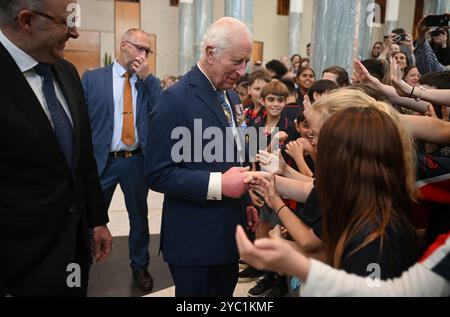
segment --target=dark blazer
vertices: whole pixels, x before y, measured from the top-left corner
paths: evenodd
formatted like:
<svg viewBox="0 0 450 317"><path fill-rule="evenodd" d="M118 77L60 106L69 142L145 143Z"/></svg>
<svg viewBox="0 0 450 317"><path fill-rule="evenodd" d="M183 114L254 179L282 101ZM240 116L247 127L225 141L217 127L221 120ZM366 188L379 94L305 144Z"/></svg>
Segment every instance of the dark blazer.
<svg viewBox="0 0 450 317"><path fill-rule="evenodd" d="M235 239L236 226L243 222L243 205L241 200L225 198L221 201L207 201L208 185L211 172L223 172L240 165L237 161L208 163L203 159L198 162L186 160L178 163L172 160L171 152L180 140L172 138L172 132L189 130L193 138L188 140L185 153L199 154L194 142L199 142L198 138L194 141L194 119L202 119L203 131L208 128L217 127L224 133L228 123L217 97L209 81L201 72L198 67L195 67L176 84L163 93L151 116L149 142L147 147L146 174L146 182L152 190L165 194L161 232L161 245L165 261L172 265L191 266L206 266L230 264L238 260L238 255ZM234 110L240 99L231 91L226 93ZM233 148L233 137L217 139L225 149L227 144ZM211 140L204 140L202 145L208 144Z"/></svg>
<svg viewBox="0 0 450 317"><path fill-rule="evenodd" d="M54 77L58 82L70 109L74 127L74 169L70 169L63 155L52 127L36 96L16 64L5 48L0 43L0 63L4 75L0 77L0 103L1 107L0 126L0 293L6 290L10 294L18 296L66 296L67 266L75 260L75 251L89 257L88 228L106 224L108 220L107 212L97 173L97 168L92 149L90 125L84 102L82 86L76 70L69 62L62 60L52 66Z"/></svg>
<svg viewBox="0 0 450 317"><path fill-rule="evenodd" d="M85 98L92 127L94 151L97 162L99 174L101 176L106 166L113 134L114 118L113 81L112 65L88 72L83 75L82 81L85 94ZM147 142L149 115L154 106L160 98L161 92L161 85L160 80L152 75L150 75L143 81L138 79L136 86L138 93L137 97L136 118L136 123L140 145L145 156L145 150Z"/></svg>

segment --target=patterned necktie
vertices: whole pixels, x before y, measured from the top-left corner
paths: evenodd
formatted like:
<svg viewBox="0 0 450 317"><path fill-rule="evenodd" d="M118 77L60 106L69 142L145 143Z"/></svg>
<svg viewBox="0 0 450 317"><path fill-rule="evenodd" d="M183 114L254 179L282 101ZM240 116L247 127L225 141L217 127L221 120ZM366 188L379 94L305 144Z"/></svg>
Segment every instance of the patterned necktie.
<svg viewBox="0 0 450 317"><path fill-rule="evenodd" d="M223 109L225 115L227 119L229 126L232 127L234 126L233 121L232 111L231 108L227 102L226 102L224 93L222 90L218 90L216 91L217 97Z"/></svg>
<svg viewBox="0 0 450 317"><path fill-rule="evenodd" d="M132 89L130 79L130 75L128 71L124 75L125 79L124 84L123 109L123 116L122 137L122 141L125 145L132 146L135 142L135 130L134 121L133 104Z"/></svg>
<svg viewBox="0 0 450 317"><path fill-rule="evenodd" d="M56 95L53 76L50 64L39 63L35 68L36 73L44 79L42 90L48 107L56 136L61 149L68 164L72 169L73 148L74 144L73 129L68 116Z"/></svg>

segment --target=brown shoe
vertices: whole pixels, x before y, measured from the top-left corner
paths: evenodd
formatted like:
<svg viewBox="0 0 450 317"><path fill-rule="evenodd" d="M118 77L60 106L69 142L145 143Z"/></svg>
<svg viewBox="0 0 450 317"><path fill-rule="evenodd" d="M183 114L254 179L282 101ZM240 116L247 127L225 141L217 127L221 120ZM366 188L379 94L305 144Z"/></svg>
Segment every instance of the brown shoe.
<svg viewBox="0 0 450 317"><path fill-rule="evenodd" d="M133 271L133 278L136 283L137 283L141 290L145 292L149 292L152 290L153 286L153 279L147 269L143 269L138 271Z"/></svg>

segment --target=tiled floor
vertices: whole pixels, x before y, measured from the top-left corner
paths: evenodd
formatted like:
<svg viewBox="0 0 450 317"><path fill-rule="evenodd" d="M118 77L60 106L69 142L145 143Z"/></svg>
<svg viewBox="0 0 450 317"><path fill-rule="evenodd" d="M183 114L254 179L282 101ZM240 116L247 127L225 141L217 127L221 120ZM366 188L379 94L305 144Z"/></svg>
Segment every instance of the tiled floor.
<svg viewBox="0 0 450 317"><path fill-rule="evenodd" d="M119 187L118 186L112 201L109 212L110 222L108 226L114 238L115 237L124 237L128 236L129 228L128 216L125 207L123 195ZM156 236L160 234L160 229L162 206L163 196L154 192L150 192L148 197L149 215L149 226L151 235ZM129 296L138 296L139 292L128 290L129 286L125 287L126 291L119 294L115 294L97 287L94 283L91 288L94 289L95 296L125 296L122 294L129 294ZM245 297L248 290L256 284L254 283L238 284L234 294L237 297ZM147 295L149 297L174 297L174 286L157 291L157 292ZM111 257L109 261L120 261L120 263L109 263L109 266L114 268L123 267L123 265L128 259L119 259L116 257ZM100 275L103 270L94 267L93 271L91 274L91 284L96 282L95 274ZM152 244L157 243L156 239L151 239L152 249L159 247ZM170 277L162 277L154 276L155 280L159 278L166 280ZM125 268L125 274L129 275L126 266ZM164 274L169 274L167 269ZM123 282L130 284L128 280ZM121 242L122 246L124 243L121 238Z"/></svg>

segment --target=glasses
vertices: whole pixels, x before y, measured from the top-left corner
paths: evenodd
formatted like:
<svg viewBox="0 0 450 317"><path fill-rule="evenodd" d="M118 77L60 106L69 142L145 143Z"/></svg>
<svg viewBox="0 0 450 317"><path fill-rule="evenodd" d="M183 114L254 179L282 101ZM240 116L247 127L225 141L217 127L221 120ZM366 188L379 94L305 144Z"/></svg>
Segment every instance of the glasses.
<svg viewBox="0 0 450 317"><path fill-rule="evenodd" d="M152 56L154 52L149 48L146 48L136 44L130 41L126 40L125 42L126 42L132 45L140 52L144 51L146 56L147 57Z"/></svg>
<svg viewBox="0 0 450 317"><path fill-rule="evenodd" d="M58 19L48 14L42 12L31 10L27 10L32 12L35 14L46 18L53 21L57 24L59 25L63 25L68 28L68 30L67 34L69 34L76 26L75 27L76 22L76 18L74 17L72 21L73 25L74 26L69 26L68 23L67 18L64 18Z"/></svg>

